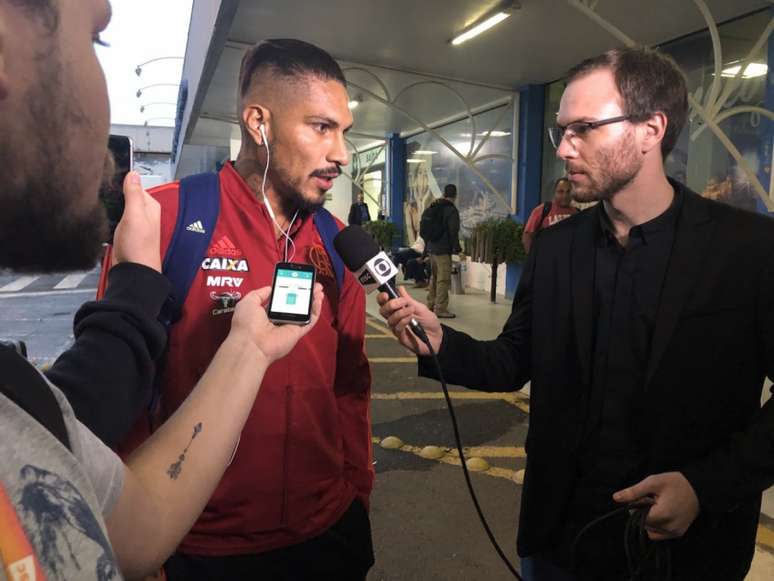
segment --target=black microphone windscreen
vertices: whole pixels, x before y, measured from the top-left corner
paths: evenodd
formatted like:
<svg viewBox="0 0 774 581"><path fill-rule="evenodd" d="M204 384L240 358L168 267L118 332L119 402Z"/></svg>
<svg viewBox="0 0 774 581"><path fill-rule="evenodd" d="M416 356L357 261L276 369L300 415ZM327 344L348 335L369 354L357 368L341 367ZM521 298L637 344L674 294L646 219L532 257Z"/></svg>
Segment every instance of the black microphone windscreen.
<svg viewBox="0 0 774 581"><path fill-rule="evenodd" d="M350 225L339 232L334 239L334 244L335 248L350 271L355 271L359 269L369 260L378 254L380 250L377 244L371 235L361 227L356 225Z"/></svg>

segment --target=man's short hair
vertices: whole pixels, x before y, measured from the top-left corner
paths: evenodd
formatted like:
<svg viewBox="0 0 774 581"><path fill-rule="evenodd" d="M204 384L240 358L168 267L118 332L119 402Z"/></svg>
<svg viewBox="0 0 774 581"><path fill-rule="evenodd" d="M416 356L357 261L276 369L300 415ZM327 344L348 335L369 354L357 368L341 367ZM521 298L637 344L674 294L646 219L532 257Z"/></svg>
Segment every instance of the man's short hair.
<svg viewBox="0 0 774 581"><path fill-rule="evenodd" d="M599 69L610 69L614 76L618 91L622 98L623 113L629 116L633 122L641 122L650 118L656 112L663 112L668 120L664 137L661 144L661 151L664 158L672 151L687 119L688 109L687 89L684 75L672 58L658 51L644 47L627 47L608 51L598 56L585 60L571 69L567 77L568 83Z"/></svg>
<svg viewBox="0 0 774 581"><path fill-rule="evenodd" d="M269 39L259 42L247 51L243 58L240 71L239 84L239 96L242 100L249 91L253 78L258 73L269 69L274 74L290 78L310 75L326 80L334 80L346 86L346 81L343 73L337 62L325 51L309 43L295 39Z"/></svg>
<svg viewBox="0 0 774 581"><path fill-rule="evenodd" d="M444 188L444 198L456 198L457 196L457 189L455 185L453 184L447 184Z"/></svg>

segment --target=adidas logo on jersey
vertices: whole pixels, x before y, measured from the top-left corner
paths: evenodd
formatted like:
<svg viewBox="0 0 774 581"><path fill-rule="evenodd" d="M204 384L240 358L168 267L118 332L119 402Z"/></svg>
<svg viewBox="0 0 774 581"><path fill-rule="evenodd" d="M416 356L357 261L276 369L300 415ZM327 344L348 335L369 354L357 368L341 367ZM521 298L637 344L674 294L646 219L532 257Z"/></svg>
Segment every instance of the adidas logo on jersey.
<svg viewBox="0 0 774 581"><path fill-rule="evenodd" d="M238 258L242 256L242 251L235 246L228 236L223 236L211 246L208 252L209 256L225 256L233 258Z"/></svg>
<svg viewBox="0 0 774 581"><path fill-rule="evenodd" d="M205 234L205 230L202 223L198 220L193 223L187 226L186 230L189 231L201 234Z"/></svg>

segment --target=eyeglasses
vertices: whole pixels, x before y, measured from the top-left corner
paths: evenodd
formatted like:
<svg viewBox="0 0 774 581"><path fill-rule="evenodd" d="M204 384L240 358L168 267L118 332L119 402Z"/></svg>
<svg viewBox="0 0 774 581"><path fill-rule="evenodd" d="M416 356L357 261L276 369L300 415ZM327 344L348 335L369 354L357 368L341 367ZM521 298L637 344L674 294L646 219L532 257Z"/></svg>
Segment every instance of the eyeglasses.
<svg viewBox="0 0 774 581"><path fill-rule="evenodd" d="M576 121L565 126L557 125L548 129L549 137L554 148L558 149L566 134L569 138L573 136L583 138L589 131L605 125L616 123L629 120L632 117L629 115L625 115L591 122Z"/></svg>

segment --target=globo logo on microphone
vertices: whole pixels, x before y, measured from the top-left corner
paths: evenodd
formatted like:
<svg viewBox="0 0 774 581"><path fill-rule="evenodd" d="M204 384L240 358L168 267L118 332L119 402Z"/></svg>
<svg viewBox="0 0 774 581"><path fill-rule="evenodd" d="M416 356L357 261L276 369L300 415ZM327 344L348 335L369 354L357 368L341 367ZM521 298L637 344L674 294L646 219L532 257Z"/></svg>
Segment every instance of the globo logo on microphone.
<svg viewBox="0 0 774 581"><path fill-rule="evenodd" d="M398 270L383 251L366 262L364 266L356 272L356 276L365 289L368 294L397 275Z"/></svg>

